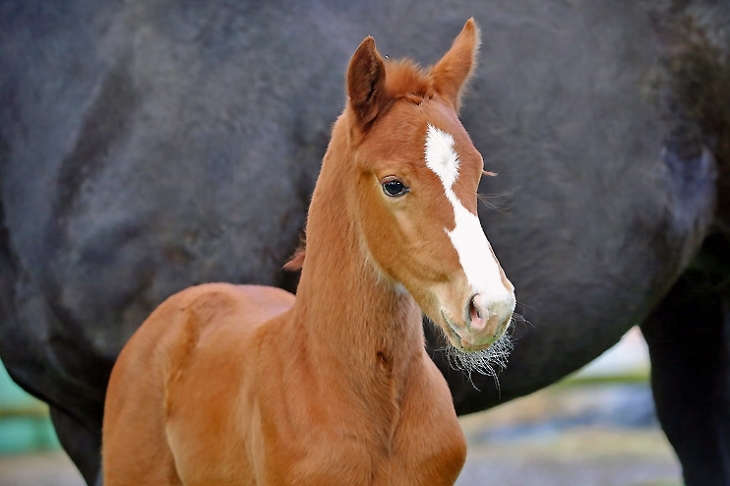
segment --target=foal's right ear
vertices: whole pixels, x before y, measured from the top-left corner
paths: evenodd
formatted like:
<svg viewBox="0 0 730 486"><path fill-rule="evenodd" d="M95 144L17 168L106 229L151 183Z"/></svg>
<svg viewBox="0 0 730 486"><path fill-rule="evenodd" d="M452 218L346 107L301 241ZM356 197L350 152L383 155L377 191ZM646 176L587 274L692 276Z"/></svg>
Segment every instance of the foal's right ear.
<svg viewBox="0 0 730 486"><path fill-rule="evenodd" d="M460 106L461 96L468 81L477 63L477 55L480 44L480 31L473 18L469 18L465 24L461 32L454 41L451 48L431 70L434 81L434 88L440 95L449 100L457 112Z"/></svg>
<svg viewBox="0 0 730 486"><path fill-rule="evenodd" d="M350 106L359 124L363 126L371 122L378 114L386 102L385 83L385 66L382 58L377 51L374 39L369 35L362 42L350 60L347 73L347 89Z"/></svg>

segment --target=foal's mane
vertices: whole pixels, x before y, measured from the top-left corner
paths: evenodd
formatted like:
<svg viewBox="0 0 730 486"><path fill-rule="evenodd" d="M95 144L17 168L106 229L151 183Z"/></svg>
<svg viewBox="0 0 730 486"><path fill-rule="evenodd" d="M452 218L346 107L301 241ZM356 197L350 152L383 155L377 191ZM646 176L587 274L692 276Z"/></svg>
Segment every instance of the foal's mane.
<svg viewBox="0 0 730 486"><path fill-rule="evenodd" d="M436 90L435 90L433 77L430 73L430 68L426 69L421 68L418 64L408 58L394 61L386 60L385 63L386 69L385 86L388 97L394 101L401 99L406 99L414 103L419 104L425 100L434 97Z"/></svg>

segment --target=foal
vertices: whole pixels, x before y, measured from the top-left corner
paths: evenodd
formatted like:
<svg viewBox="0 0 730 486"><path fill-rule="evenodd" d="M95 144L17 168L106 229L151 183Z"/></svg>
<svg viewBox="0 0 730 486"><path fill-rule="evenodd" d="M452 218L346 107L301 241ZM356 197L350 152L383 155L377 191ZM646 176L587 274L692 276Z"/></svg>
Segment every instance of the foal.
<svg viewBox="0 0 730 486"><path fill-rule="evenodd" d="M461 89L472 70L479 40L475 22L470 19L443 58L427 72L408 61L383 61L370 37L363 41L351 59L347 73L348 102L335 125L310 206L306 250L297 297L276 288L207 283L173 295L152 314L124 348L114 368L108 388L103 429L104 485L452 485L465 460L465 443L445 381L425 352L420 309L443 330L454 346L468 352L486 348L506 331L515 303L513 288L498 264L476 216L476 192L484 164L457 117Z"/></svg>

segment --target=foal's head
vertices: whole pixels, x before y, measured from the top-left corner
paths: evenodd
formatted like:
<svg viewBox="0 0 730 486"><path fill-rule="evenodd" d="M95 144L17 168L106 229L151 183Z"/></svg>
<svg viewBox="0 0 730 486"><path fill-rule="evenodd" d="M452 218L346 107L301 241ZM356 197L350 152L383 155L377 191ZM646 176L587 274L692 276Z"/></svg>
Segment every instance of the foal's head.
<svg viewBox="0 0 730 486"><path fill-rule="evenodd" d="M354 213L359 221L362 241L376 269L395 286L410 293L428 317L442 328L454 347L469 351L484 349L503 335L510 322L515 303L513 287L501 268L483 231L477 215L477 187L484 170L482 157L473 145L457 115L462 89L474 66L480 38L474 21L470 19L443 58L426 71L407 61L393 62L381 58L371 37L364 40L352 57L347 74L348 105L340 121L347 127L349 158L354 163L357 183Z"/></svg>

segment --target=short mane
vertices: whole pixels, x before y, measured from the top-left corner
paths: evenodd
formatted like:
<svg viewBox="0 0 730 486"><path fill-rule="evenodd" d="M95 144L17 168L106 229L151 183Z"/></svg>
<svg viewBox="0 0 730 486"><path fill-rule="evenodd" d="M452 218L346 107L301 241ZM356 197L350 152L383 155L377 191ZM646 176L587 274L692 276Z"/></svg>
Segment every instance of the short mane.
<svg viewBox="0 0 730 486"><path fill-rule="evenodd" d="M421 68L419 64L409 59L402 59L394 61L386 60L385 63L386 69L385 84L388 95L394 100L401 99L407 99L415 103L419 103L426 99L432 98L435 94L434 81L428 70Z"/></svg>

